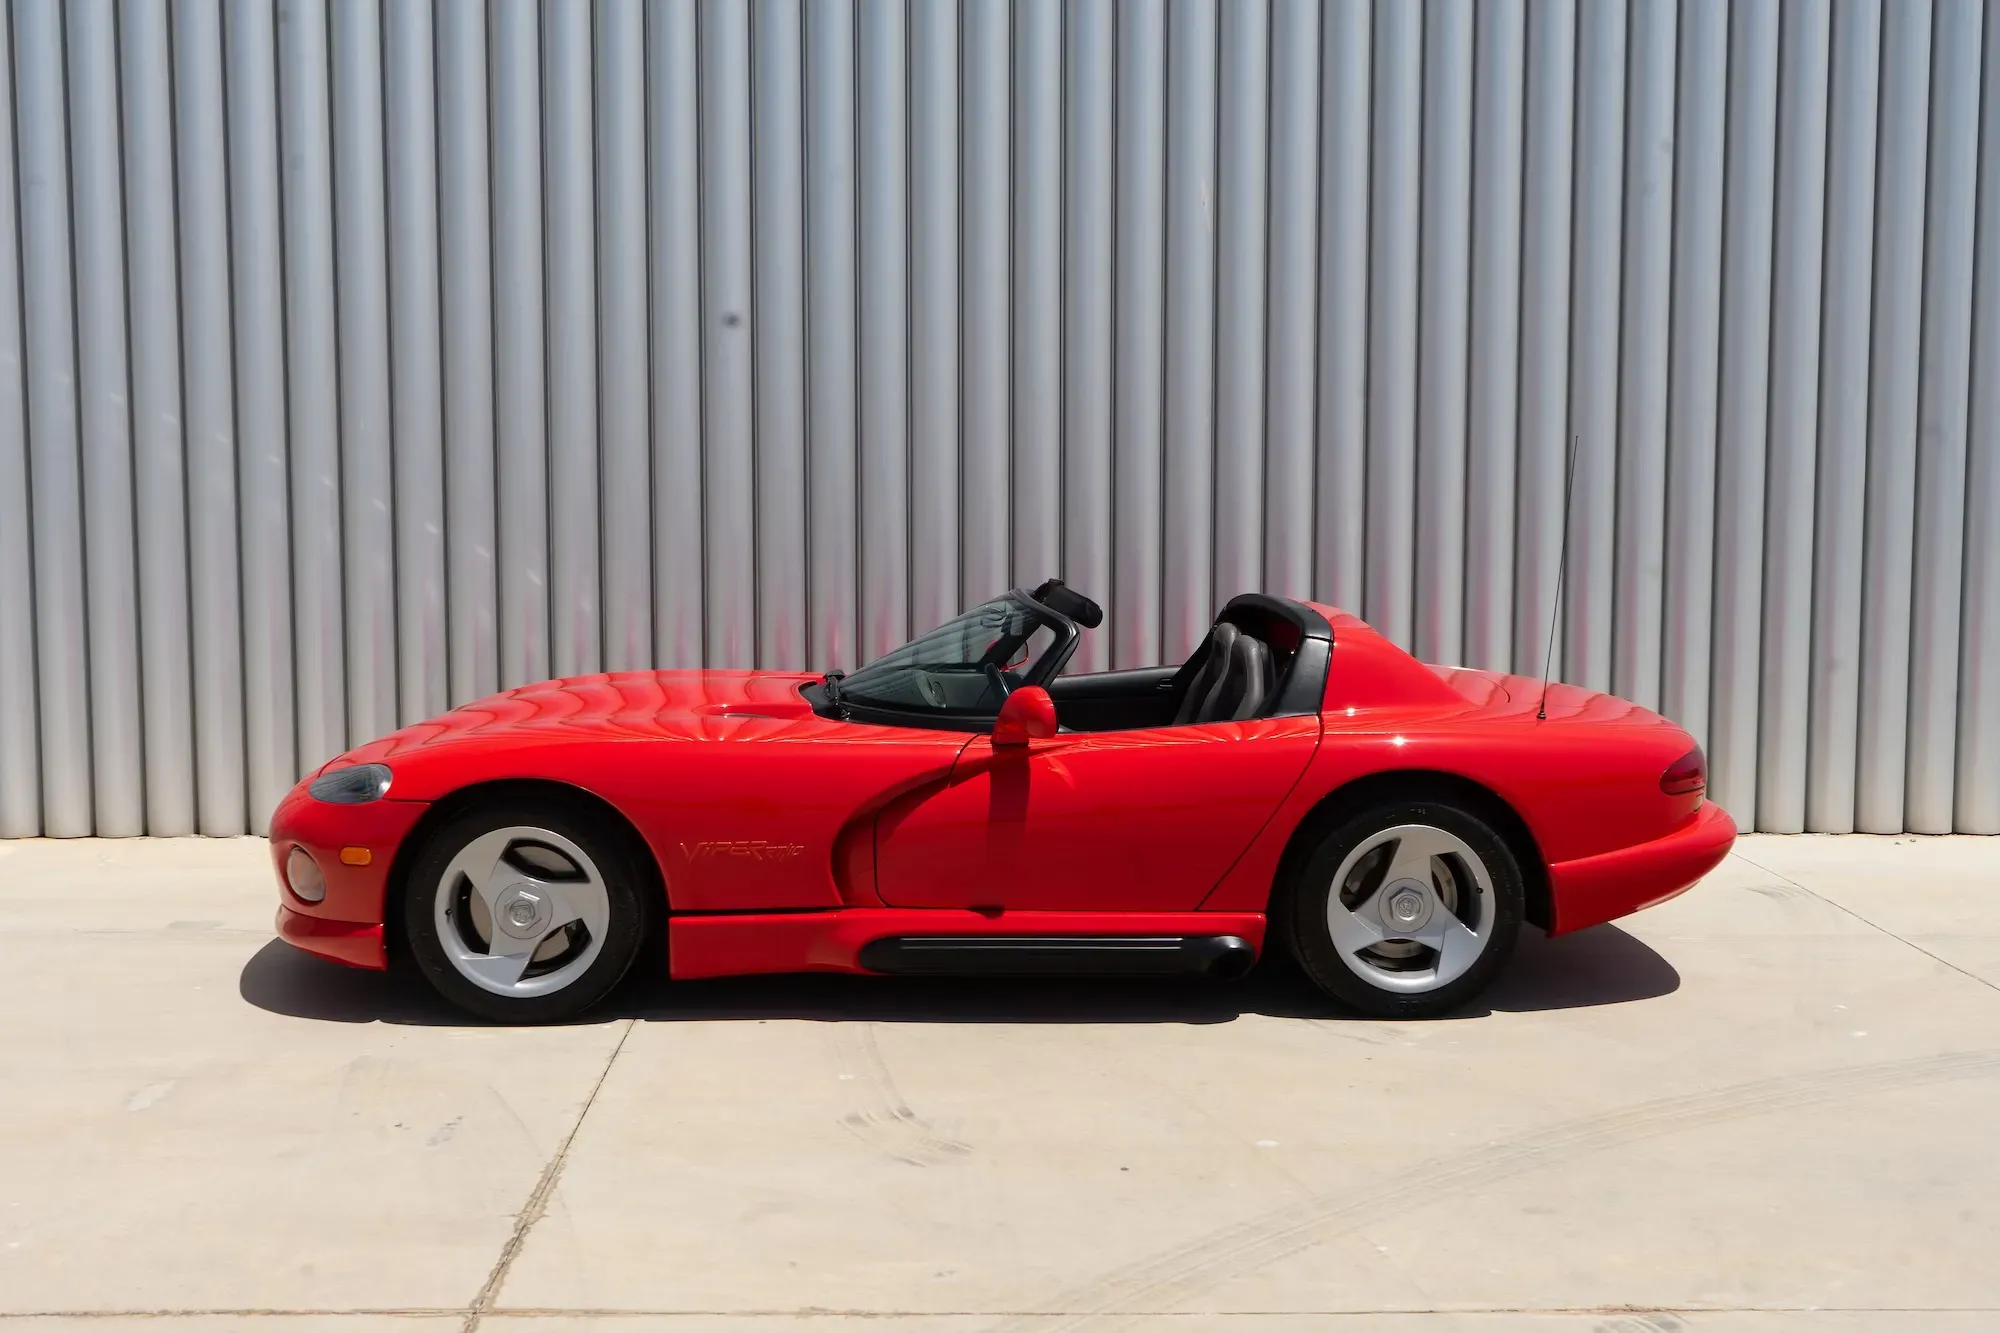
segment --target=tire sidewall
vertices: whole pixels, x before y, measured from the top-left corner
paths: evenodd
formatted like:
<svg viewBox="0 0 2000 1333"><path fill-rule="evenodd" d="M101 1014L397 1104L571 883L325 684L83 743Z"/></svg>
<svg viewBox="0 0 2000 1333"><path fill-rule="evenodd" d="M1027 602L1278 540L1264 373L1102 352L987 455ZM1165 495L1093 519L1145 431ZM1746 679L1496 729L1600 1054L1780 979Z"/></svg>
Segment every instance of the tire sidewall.
<svg viewBox="0 0 2000 1333"><path fill-rule="evenodd" d="M412 959L432 987L454 1005L495 1022L518 1024L552 1023L574 1018L600 1002L623 979L639 955L651 921L647 876L624 840L609 833L602 820L559 803L512 799L478 806L454 815L432 832L412 862L403 890L404 933ZM579 846L594 864L605 885L609 906L607 931L596 958L582 974L557 992L521 997L502 996L477 985L457 970L438 935L436 904L444 874L459 851L476 836L508 826L536 827L557 833Z"/></svg>
<svg viewBox="0 0 2000 1333"><path fill-rule="evenodd" d="M1320 836L1289 885L1284 905L1293 956L1310 978L1333 998L1370 1016L1385 1018L1428 1018L1458 1009L1487 986L1511 955L1523 916L1526 889L1518 861L1506 842L1490 825L1462 808L1441 802L1404 800L1381 804L1342 819ZM1349 853L1372 834L1402 824L1428 824L1460 837L1484 863L1492 883L1493 928L1479 957L1465 973L1443 987L1415 994L1373 986L1345 963L1333 942L1327 922L1327 898L1336 889L1332 879Z"/></svg>

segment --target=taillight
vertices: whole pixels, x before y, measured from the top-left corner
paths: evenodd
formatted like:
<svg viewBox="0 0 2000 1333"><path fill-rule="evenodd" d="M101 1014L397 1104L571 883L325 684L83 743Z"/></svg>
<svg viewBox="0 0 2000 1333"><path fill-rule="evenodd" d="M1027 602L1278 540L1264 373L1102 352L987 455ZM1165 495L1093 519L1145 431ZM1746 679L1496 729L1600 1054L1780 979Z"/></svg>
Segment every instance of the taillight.
<svg viewBox="0 0 2000 1333"><path fill-rule="evenodd" d="M1660 790L1669 795L1678 795L1700 794L1706 791L1706 759L1701 747L1697 746L1665 770L1660 779Z"/></svg>

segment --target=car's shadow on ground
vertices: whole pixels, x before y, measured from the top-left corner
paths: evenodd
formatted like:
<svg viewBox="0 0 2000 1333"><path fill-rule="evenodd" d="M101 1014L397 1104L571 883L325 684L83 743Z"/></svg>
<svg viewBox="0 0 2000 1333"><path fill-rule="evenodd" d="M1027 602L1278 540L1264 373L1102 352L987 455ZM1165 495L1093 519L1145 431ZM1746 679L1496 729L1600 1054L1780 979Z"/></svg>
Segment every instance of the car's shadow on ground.
<svg viewBox="0 0 2000 1333"><path fill-rule="evenodd" d="M602 1005L580 1021L595 1023L627 1018L664 1022L764 1019L957 1023L1221 1023L1246 1015L1337 1019L1354 1017L1325 997L1290 963L1270 959L1241 981L1094 979L913 979L823 974L734 978L666 983L659 968L639 969ZM1661 954L1615 926L1605 925L1552 941L1533 929L1524 931L1509 967L1482 997L1453 1017L1591 1007L1657 998L1677 990L1681 977ZM240 975L239 992L247 1002L274 1014L327 1022L478 1026L483 1023L450 1007L408 968L373 974L322 962L273 939L250 959Z"/></svg>

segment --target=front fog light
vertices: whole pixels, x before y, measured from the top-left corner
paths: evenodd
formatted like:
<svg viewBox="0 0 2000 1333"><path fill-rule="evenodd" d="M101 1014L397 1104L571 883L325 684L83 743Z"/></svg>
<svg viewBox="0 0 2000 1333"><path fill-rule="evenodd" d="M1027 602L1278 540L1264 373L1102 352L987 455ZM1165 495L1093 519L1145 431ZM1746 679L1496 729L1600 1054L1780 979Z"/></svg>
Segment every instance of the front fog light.
<svg viewBox="0 0 2000 1333"><path fill-rule="evenodd" d="M312 782L308 789L310 795L320 801L338 804L357 804L375 801L387 794L391 781L391 772L385 764L361 764L330 770Z"/></svg>
<svg viewBox="0 0 2000 1333"><path fill-rule="evenodd" d="M311 903L319 903L324 899L326 886L322 872L311 855L302 848L294 846L286 859L285 871L289 889L299 900Z"/></svg>

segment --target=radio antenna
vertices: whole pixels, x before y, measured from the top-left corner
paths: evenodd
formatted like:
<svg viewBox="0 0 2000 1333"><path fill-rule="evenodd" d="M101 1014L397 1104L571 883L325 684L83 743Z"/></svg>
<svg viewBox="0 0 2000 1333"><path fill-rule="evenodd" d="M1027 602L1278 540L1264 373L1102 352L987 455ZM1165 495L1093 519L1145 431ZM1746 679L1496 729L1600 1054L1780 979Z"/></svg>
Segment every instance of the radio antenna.
<svg viewBox="0 0 2000 1333"><path fill-rule="evenodd" d="M1560 618L1567 563L1567 548L1576 458L1579 435L1573 435L1565 479L1563 515L1554 605L1545 657L1544 679L1537 714L1537 720L1546 720L1546 698L1553 666L1553 643Z"/></svg>

